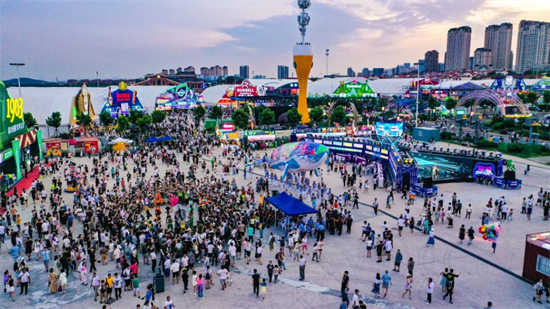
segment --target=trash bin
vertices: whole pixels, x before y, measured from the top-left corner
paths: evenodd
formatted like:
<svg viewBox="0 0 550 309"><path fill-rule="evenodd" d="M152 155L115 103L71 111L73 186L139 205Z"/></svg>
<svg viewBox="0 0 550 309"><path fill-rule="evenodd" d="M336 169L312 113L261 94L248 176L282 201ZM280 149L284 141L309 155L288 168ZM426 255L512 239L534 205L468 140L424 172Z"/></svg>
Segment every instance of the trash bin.
<svg viewBox="0 0 550 309"><path fill-rule="evenodd" d="M154 286L156 293L160 293L164 292L165 288L165 278L163 274L158 273L158 274L155 275L153 280Z"/></svg>

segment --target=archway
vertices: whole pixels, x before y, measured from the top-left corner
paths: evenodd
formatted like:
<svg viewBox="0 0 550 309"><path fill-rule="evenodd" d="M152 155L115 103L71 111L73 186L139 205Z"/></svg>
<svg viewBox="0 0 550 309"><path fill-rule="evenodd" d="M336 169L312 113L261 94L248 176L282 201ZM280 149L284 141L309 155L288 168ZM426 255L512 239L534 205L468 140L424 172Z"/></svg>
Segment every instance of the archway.
<svg viewBox="0 0 550 309"><path fill-rule="evenodd" d="M486 100L494 104L498 109L502 116L507 117L506 106L502 101L501 97L496 92L488 90L477 90L469 93L461 98L457 104L456 108L460 107L467 103L467 102L474 101L472 108L477 107L482 100ZM528 117L529 113L527 109L521 100L514 91L507 99L509 105L517 107L521 116Z"/></svg>

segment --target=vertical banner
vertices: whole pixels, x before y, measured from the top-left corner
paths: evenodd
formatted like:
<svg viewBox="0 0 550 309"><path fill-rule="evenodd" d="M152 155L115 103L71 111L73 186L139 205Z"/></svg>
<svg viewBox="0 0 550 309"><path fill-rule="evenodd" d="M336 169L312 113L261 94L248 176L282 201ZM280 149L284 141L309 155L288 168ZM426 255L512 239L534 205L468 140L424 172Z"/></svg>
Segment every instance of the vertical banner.
<svg viewBox="0 0 550 309"><path fill-rule="evenodd" d="M16 166L16 172L17 180L19 180L22 178L21 163L21 157L20 142L18 139L14 139L12 142L12 148L14 153L14 157Z"/></svg>
<svg viewBox="0 0 550 309"><path fill-rule="evenodd" d="M42 162L43 160L43 145L42 132L41 130L37 130L36 133L36 142L38 143L39 155L39 162ZM37 161L36 163L38 163Z"/></svg>

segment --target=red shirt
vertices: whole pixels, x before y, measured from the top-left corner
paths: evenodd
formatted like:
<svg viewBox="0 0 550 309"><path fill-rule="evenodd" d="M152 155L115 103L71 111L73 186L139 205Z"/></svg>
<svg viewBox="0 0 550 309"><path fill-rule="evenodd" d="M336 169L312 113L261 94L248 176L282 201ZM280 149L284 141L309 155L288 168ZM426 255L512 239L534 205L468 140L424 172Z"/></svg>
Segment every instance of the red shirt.
<svg viewBox="0 0 550 309"><path fill-rule="evenodd" d="M134 274L134 275L138 273L138 268L137 264L133 264L129 266L130 269L132 274Z"/></svg>

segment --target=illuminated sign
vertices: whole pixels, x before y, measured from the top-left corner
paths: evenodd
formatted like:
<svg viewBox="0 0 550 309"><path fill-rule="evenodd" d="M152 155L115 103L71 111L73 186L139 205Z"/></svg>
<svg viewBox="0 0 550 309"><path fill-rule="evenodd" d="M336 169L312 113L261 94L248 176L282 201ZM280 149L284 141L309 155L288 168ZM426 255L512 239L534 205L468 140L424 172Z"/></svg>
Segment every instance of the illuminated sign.
<svg viewBox="0 0 550 309"><path fill-rule="evenodd" d="M334 140L333 145L338 146L342 146L342 142L337 142L335 141Z"/></svg>
<svg viewBox="0 0 550 309"><path fill-rule="evenodd" d="M222 123L221 128L223 130L233 131L235 127L233 123Z"/></svg>
<svg viewBox="0 0 550 309"><path fill-rule="evenodd" d="M382 148L381 153L387 155L388 154L388 150L387 149L383 149Z"/></svg>
<svg viewBox="0 0 550 309"><path fill-rule="evenodd" d="M348 142L344 142L343 145L346 147L353 147L353 144Z"/></svg>
<svg viewBox="0 0 550 309"><path fill-rule="evenodd" d="M354 146L356 148L363 148L363 144L359 144L355 143Z"/></svg>
<svg viewBox="0 0 550 309"><path fill-rule="evenodd" d="M403 132L403 124L402 122L396 123L387 123L377 122L376 125L376 131L377 135L382 136L397 137L402 136Z"/></svg>
<svg viewBox="0 0 550 309"><path fill-rule="evenodd" d="M11 122L13 122L15 118L23 119L23 100L22 98L18 98L14 99L10 98L6 100L6 118Z"/></svg>
<svg viewBox="0 0 550 309"><path fill-rule="evenodd" d="M495 168L493 164L489 163L478 162L475 166L473 170L473 176L476 180L479 177L488 177L493 178L494 176Z"/></svg>

